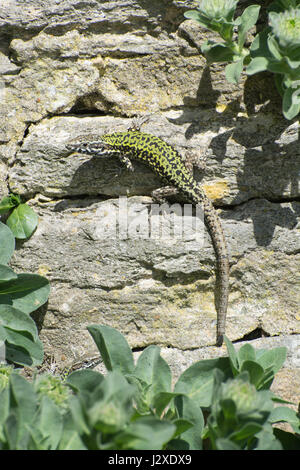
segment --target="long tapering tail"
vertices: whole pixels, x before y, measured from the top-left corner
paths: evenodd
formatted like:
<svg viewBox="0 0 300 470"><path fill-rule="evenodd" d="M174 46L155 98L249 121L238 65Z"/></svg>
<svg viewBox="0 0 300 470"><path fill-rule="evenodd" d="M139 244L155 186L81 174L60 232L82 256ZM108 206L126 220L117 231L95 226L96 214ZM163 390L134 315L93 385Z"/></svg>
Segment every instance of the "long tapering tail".
<svg viewBox="0 0 300 470"><path fill-rule="evenodd" d="M226 241L220 219L210 200L205 196L202 202L204 210L204 216L206 225L210 233L216 255L217 263L216 281L215 304L217 312L217 335L216 344L221 347L225 331L226 318L229 292L229 261Z"/></svg>
<svg viewBox="0 0 300 470"><path fill-rule="evenodd" d="M215 301L215 305L217 313L217 325L216 344L221 347L225 331L226 318L229 292L229 261L227 245L220 219L212 203L203 190L200 185L194 182L192 185L193 189L184 191L189 198L194 203L199 203L202 205L204 213L204 220L211 237L216 256L217 264L216 278Z"/></svg>

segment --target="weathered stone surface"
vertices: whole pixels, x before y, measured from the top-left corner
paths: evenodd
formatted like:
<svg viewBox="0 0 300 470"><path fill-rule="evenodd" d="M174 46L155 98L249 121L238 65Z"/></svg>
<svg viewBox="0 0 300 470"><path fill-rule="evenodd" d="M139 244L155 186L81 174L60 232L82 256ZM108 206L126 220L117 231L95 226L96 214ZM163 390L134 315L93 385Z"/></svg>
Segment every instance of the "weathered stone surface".
<svg viewBox="0 0 300 470"><path fill-rule="evenodd" d="M273 200L295 197L299 197L300 191L298 176L300 169L300 149L298 143L299 124L295 123L289 125L276 143L257 146L258 138L251 125L245 131L245 141L248 133L249 148L244 146L233 134L239 135L239 119L236 120L236 128L230 137L231 128L227 128L222 134L218 134L217 126L213 124L208 113L201 112L206 122L202 127L202 132L187 140L190 124L184 123L180 126L168 122L168 113L164 115L154 115L150 122L143 126L143 131L158 135L177 148L183 155L188 150L198 151L200 156L206 159L206 169L202 183L209 196L218 203L222 203L234 205L258 197ZM112 161L96 158L92 159L76 154L70 154L64 146L81 135L90 136L95 139L105 132L113 130L126 130L132 121L105 117L56 117L44 121L32 127L16 157L10 176L9 184L12 190L28 196L40 193L51 197L74 196L84 194L96 195L141 194L149 193L160 184L158 178L143 165L136 164L137 169L136 173L121 172L117 159ZM195 127L201 123L196 111L192 116ZM195 173L198 178L203 175ZM221 138L225 134L225 142Z"/></svg>
<svg viewBox="0 0 300 470"><path fill-rule="evenodd" d="M267 348L277 339L298 338L300 326L299 304L300 204L299 121L285 121L281 113L281 102L270 74L260 74L250 78L243 75L240 85L227 84L223 64L208 66L199 51L201 42L211 36L192 21L183 21L183 3L169 0L125 0L121 1L69 0L49 2L45 0L8 0L0 4L0 196L11 190L30 200L40 216L39 227L31 239L18 245L12 264L19 271L39 272L50 279L52 288L45 318L39 318L41 334L47 353L54 354L59 362L95 352L95 348L85 326L92 323L104 323L120 328L132 346L141 347L151 344L162 344L171 366L181 370L200 357L211 357L223 352L212 346L215 340L214 269L215 258L210 239L205 230L203 247L192 240L166 241L132 237L117 241L112 232L112 210L119 195L136 196L128 199L130 208L149 207L151 191L160 185L160 180L141 164L135 163L135 172L131 174L122 168L117 160L100 160L66 152L66 143L82 134L97 136L109 130L125 130L131 123L130 116L142 114L154 114L143 129L165 139L184 155L189 150L196 150L207 159L205 175L195 169L195 175L217 206L223 207L221 215L229 245L231 265L231 287L227 334L233 340L255 331L275 336L264 340ZM298 382L299 363L287 363L288 378L294 373ZM299 354L289 341L291 356ZM287 379L282 376L281 389ZM109 230L103 235L100 228Z"/></svg>
<svg viewBox="0 0 300 470"><path fill-rule="evenodd" d="M113 199L101 202L87 199L81 201L69 200L40 203L39 209L41 216L38 228L33 237L16 252L13 262L15 268L42 273L51 281L52 290L41 336L60 332L62 328L72 332L62 351L66 355L71 345L76 349L78 342L76 331L80 337L84 327L90 323L104 323L112 325L125 333L133 346L141 347L152 343L187 349L214 343L216 317L213 299L214 274L213 269L214 255L208 234L204 232L203 245L195 240L185 241L146 238L133 230L127 238L120 240L115 236L113 211L119 201ZM223 223L228 242L232 266L231 273L231 289L227 333L232 340L239 339L249 332L261 328L269 335L285 335L299 332L299 253L300 243L299 230L291 230L300 220L300 203L275 204L262 200L253 200L222 214ZM129 210L138 215L151 200L147 198L133 198L127 200ZM271 234L264 227L272 227Z"/></svg>

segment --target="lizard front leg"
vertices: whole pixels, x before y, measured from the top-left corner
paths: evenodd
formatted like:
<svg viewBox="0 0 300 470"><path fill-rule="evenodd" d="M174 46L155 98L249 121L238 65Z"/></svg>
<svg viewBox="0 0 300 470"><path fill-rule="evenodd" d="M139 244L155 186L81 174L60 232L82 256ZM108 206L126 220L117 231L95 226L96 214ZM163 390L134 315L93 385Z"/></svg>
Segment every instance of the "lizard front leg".
<svg viewBox="0 0 300 470"><path fill-rule="evenodd" d="M120 153L118 155L120 162L126 166L127 170L128 170L132 172L134 171L134 167L131 161L129 156L128 156L124 154Z"/></svg>
<svg viewBox="0 0 300 470"><path fill-rule="evenodd" d="M204 172L206 168L206 155L201 152L194 150L190 150L186 152L184 163L184 164L187 169L191 174L193 173L193 169L194 167L198 169L202 172Z"/></svg>

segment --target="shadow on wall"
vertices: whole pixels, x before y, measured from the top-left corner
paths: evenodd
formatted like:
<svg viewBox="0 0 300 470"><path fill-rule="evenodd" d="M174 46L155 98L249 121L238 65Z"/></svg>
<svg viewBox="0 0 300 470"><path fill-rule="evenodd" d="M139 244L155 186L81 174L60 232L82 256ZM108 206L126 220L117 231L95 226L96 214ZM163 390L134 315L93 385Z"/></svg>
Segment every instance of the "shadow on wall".
<svg viewBox="0 0 300 470"><path fill-rule="evenodd" d="M244 101L247 113L240 106L238 101L231 102L221 114L215 111L220 92L213 90L210 69L206 67L200 81L196 100L192 102L189 96L185 101L187 107L179 119L171 121L177 124L191 121L191 107L199 106L199 115L203 108L207 108L212 114L209 120L191 123L186 132L186 138L190 139L196 133L212 130L217 134L222 126L230 127L234 129L219 134L211 140L210 149L221 167L226 154L229 138L245 148L242 163L236 174L237 184L240 191L232 201L230 205L234 206L255 198L266 199L270 202L270 211L276 211L272 218L267 219L273 223L267 225L265 221L267 215L262 211L250 212L246 215L253 220L253 228L256 241L259 246L268 246L272 239L276 225L292 229L296 224L300 209L298 204L293 204L289 207L280 207L278 202L299 201L300 150L299 133L298 139L287 143L278 143L282 140L282 135L297 119L289 121L284 118L281 111L281 98L276 90L272 73L263 73L257 76L248 77L244 86ZM234 215L231 211L227 218L234 219ZM282 196L286 193L289 187L289 195ZM290 140L287 135L286 141Z"/></svg>

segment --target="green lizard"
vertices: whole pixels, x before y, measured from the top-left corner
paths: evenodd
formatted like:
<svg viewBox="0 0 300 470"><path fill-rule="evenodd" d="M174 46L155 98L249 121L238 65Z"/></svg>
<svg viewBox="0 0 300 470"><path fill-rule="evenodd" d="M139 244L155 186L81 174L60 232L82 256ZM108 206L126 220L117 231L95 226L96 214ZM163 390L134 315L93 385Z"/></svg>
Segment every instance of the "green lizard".
<svg viewBox="0 0 300 470"><path fill-rule="evenodd" d="M226 242L220 220L212 203L198 183L194 179L190 171L186 168L180 155L174 148L156 136L138 131L138 127L134 126L125 132L116 132L103 135L94 142L87 137L66 146L71 151L95 156L116 155L126 164L127 168L133 170L130 159L136 159L144 162L167 183L173 186L161 189L160 194L169 195L176 192L180 192L193 204L202 204L205 223L210 233L217 260L217 271L216 275L217 285L215 302L217 313L217 345L222 346L225 327L229 289L229 263Z"/></svg>

